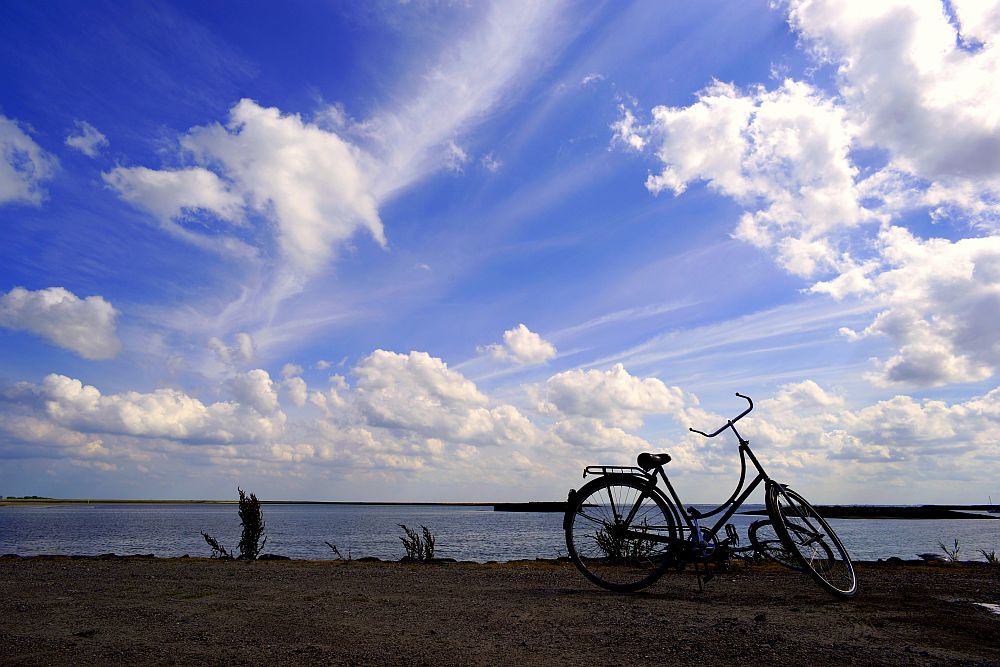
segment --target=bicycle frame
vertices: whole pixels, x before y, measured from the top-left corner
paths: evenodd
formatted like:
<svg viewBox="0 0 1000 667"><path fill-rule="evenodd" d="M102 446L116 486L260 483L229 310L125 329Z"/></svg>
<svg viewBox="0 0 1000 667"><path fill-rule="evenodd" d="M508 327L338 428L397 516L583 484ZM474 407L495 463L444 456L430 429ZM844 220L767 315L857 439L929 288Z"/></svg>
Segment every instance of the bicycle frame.
<svg viewBox="0 0 1000 667"><path fill-rule="evenodd" d="M630 524L643 500L649 495L657 494L668 500L667 504L673 512L675 521L679 524L684 523L699 545L719 534L719 532L761 483L769 484L773 482L749 447L749 441L743 438L735 427L735 423L753 409L753 402L747 397L737 393L751 404L749 408L712 434L708 434L692 428L691 431L709 438L715 437L727 429L731 429L738 439L741 465L740 479L729 499L710 511L702 512L692 507L686 508L667 476L662 465L655 466L655 473L637 468L612 466L588 466L584 472L584 476L593 471L599 474L629 474L647 479L648 485L625 518L626 525ZM758 474L745 488L748 457ZM711 528L706 529L699 524L702 519L722 514ZM658 541L670 539L637 534L636 537ZM669 494L669 500L657 484L657 474Z"/></svg>

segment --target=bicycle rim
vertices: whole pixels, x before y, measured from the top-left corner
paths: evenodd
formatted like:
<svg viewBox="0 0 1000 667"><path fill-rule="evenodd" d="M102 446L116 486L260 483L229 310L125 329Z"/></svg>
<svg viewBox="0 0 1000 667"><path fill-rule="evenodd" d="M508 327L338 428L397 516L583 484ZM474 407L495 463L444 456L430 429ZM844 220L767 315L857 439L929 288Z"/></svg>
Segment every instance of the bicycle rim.
<svg viewBox="0 0 1000 667"><path fill-rule="evenodd" d="M668 507L658 495L650 495L644 492L649 483L639 477L610 475L595 480L585 486L577 493L566 522L566 537L569 554L580 571L592 582L607 589L622 592L639 590L653 583L673 561L672 552L676 534L675 525Z"/></svg>
<svg viewBox="0 0 1000 667"><path fill-rule="evenodd" d="M836 597L851 598L857 594L858 584L853 564L843 544L830 526L801 495L776 483L768 489L767 504L775 529L790 551L794 552L804 569L825 589Z"/></svg>

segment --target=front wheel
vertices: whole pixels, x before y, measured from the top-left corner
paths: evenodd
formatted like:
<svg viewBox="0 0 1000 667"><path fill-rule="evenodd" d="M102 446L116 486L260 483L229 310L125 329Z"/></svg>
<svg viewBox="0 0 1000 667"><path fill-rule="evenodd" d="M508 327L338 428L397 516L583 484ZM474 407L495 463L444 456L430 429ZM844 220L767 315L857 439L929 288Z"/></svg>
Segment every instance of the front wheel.
<svg viewBox="0 0 1000 667"><path fill-rule="evenodd" d="M673 561L673 549L676 542L676 529L670 508L649 480L633 475L606 475L590 482L573 495L564 520L569 555L581 573L598 586L618 592L636 591L652 584Z"/></svg>
<svg viewBox="0 0 1000 667"><path fill-rule="evenodd" d="M836 597L851 598L858 593L858 584L853 564L847 551L831 527L809 503L797 493L773 482L768 489L766 499L768 512L775 530L789 551L793 553L803 568L825 589Z"/></svg>

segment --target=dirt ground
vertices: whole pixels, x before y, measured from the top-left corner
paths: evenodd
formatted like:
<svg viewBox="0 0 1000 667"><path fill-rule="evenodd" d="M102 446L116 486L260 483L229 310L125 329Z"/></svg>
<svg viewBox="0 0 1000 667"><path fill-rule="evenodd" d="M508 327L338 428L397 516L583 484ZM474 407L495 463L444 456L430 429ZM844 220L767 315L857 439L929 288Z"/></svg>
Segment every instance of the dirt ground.
<svg viewBox="0 0 1000 667"><path fill-rule="evenodd" d="M569 563L441 564L282 561L249 563L188 559L116 559L42 557L0 559L0 664L193 664L476 665L767 664L1000 665L1000 616L972 603L1000 603L1000 568L969 565L860 565L860 596L848 602L834 600L804 575L761 564L717 576L701 593L693 574L670 574L646 592L623 596L594 588Z"/></svg>

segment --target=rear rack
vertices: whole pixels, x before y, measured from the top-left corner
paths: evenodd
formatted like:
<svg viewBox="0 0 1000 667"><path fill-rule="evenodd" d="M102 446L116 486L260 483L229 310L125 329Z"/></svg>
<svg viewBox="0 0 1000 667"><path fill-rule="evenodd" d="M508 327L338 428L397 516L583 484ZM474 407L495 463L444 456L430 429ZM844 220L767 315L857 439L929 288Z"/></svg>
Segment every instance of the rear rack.
<svg viewBox="0 0 1000 667"><path fill-rule="evenodd" d="M614 466L593 465L585 467L583 474L584 479L588 474L595 475L603 475L616 473L621 474L628 474L641 476L645 478L653 477L650 473L641 468L632 466Z"/></svg>

